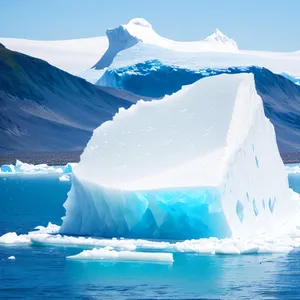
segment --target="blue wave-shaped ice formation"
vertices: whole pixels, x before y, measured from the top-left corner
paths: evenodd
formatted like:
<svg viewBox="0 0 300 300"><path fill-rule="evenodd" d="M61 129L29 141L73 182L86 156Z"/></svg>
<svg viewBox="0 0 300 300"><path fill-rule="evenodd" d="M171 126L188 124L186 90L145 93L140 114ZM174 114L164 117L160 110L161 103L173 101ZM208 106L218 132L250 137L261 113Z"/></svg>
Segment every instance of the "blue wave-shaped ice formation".
<svg viewBox="0 0 300 300"><path fill-rule="evenodd" d="M108 69L97 83L98 85L107 86L123 89L139 95L156 98L160 98L166 95L170 95L180 90L183 86L191 84L202 78L223 74L253 73L255 78L255 83L258 94L262 97L266 116L270 119L274 126L277 136L278 145L281 152L295 151L300 149L300 140L299 136L300 122L300 109L299 105L300 99L300 86L295 84L290 80L283 76L275 74L265 68L255 66L237 67L215 68L206 68L195 70L180 67L173 65L167 65L162 63L158 60L149 60L144 62L129 66L115 69Z"/></svg>

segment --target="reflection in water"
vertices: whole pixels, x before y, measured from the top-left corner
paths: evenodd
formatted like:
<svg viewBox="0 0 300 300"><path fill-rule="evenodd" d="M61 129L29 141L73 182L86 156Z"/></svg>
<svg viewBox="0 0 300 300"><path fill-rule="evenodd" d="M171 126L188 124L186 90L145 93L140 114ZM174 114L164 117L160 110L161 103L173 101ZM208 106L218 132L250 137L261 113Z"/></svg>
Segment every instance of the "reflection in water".
<svg viewBox="0 0 300 300"><path fill-rule="evenodd" d="M131 297L140 299L144 298L159 297L159 295L166 297L185 298L190 298L205 297L210 299L216 297L220 297L225 298L234 296L235 299L248 299L251 297L269 297L273 298L279 288L274 286L274 276L278 276L277 261L286 262L287 258L283 255L260 255L228 256L224 255L216 256L193 255L181 253L178 254L174 253L174 265L145 264L127 263L82 262L66 261L66 268L70 281L80 286L89 286L89 296L95 296L100 294L107 297L113 294L125 299Z"/></svg>

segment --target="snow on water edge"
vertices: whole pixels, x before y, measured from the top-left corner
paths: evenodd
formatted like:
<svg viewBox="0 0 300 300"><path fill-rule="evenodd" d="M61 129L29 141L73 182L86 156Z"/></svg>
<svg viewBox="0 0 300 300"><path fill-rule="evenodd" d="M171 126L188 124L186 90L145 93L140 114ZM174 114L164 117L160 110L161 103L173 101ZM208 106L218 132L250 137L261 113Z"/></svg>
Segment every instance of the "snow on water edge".
<svg viewBox="0 0 300 300"><path fill-rule="evenodd" d="M147 258L133 254L132 255L119 254L125 251L126 253L130 252L135 253L134 251L152 251L178 253L191 253L212 255L219 254L241 255L247 254L284 253L295 251L300 247L300 231L298 226L293 230L289 230L289 234L282 233L277 236L258 235L249 239L235 238L218 239L214 237L181 241L176 242L152 240L115 238L109 239L86 237L65 236L58 234L59 226L49 223L47 227L39 226L36 227L37 231L29 232L28 234L18 235L14 232L7 233L0 237L0 244L5 245L18 245L23 244L61 246L77 247L90 249L91 248L96 248L95 250L83 252L74 259L88 259L115 258L119 260L143 260L151 260L149 256ZM164 255L160 257L164 261ZM157 260L160 260L159 254ZM100 251L98 249L105 249Z"/></svg>

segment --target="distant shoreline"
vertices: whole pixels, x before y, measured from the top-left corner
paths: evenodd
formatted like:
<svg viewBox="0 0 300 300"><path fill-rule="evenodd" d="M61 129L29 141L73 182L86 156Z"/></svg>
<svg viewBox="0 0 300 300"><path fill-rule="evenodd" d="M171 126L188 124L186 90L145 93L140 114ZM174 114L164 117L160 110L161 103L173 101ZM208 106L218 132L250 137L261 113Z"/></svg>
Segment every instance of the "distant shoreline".
<svg viewBox="0 0 300 300"><path fill-rule="evenodd" d="M21 153L17 153L13 152L9 153L0 153L0 165L9 164L15 164L17 159L23 162L33 164L47 164L53 166L64 165L68 163L74 163L79 162L82 151L73 151L65 152L41 152Z"/></svg>
<svg viewBox="0 0 300 300"><path fill-rule="evenodd" d="M11 164L15 164L16 160L17 159L23 162L34 164L47 164L51 166L60 165L64 165L68 163L76 163L80 161L80 156L82 153L82 151L73 151L65 152L42 152L20 153L0 153L0 165ZM298 152L291 152L281 153L281 156L285 164L294 163L300 163L300 151Z"/></svg>

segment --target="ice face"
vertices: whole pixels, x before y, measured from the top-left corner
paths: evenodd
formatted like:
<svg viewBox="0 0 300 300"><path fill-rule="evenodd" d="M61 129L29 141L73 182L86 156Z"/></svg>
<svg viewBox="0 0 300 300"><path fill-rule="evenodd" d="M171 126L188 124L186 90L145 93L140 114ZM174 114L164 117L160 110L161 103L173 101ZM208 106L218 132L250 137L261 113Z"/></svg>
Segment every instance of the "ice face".
<svg viewBox="0 0 300 300"><path fill-rule="evenodd" d="M122 110L110 121L103 124L95 130L74 172L74 180L65 206L66 213L60 233L71 234L96 235L106 237L137 237L182 239L208 237L250 236L262 232L272 233L287 222L296 209L296 203L288 187L287 176L277 148L274 129L269 120L265 117L261 98L257 95L252 74L239 74L237 75L221 75L202 79L173 95L158 101L145 102L141 101L127 110Z"/></svg>
<svg viewBox="0 0 300 300"><path fill-rule="evenodd" d="M175 66L192 70L197 70L207 68L222 68L246 66L255 66L264 67L270 70L274 73L280 74L284 72L292 76L299 77L300 75L300 52L292 52L284 53L276 52L258 51L240 50L237 52L217 52L212 49L209 51L177 51L172 50L172 48L168 49L156 45L152 45L141 43L139 43L117 55L109 68L114 69L125 67L151 60L159 60L165 65Z"/></svg>

